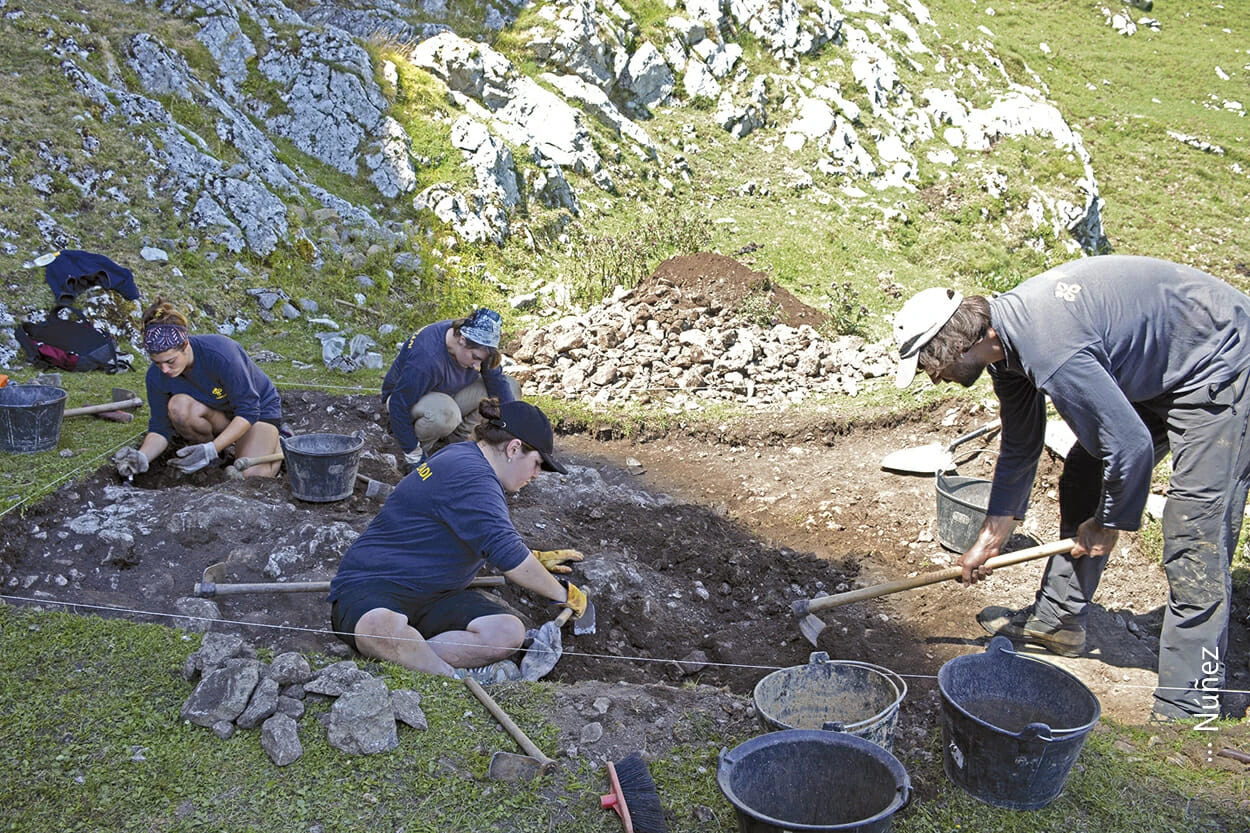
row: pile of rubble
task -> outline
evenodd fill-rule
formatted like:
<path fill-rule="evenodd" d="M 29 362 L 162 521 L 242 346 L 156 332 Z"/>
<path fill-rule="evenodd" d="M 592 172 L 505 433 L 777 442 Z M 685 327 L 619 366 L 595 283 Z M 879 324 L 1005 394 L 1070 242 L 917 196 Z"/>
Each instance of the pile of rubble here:
<path fill-rule="evenodd" d="M 335 699 L 332 708 L 321 718 L 330 746 L 349 754 L 371 754 L 389 751 L 398 747 L 398 721 L 421 731 L 429 728 L 420 704 L 420 694 L 409 689 L 389 691 L 385 681 L 359 668 L 354 661 L 345 660 L 314 672 L 305 656 L 294 651 L 280 654 L 267 664 L 256 658 L 256 650 L 236 635 L 206 633 L 200 649 L 188 657 L 182 674 L 189 682 L 198 678 L 198 683 L 182 706 L 181 719 L 208 728 L 225 740 L 238 730 L 260 728 L 262 748 L 277 766 L 286 766 L 303 756 L 297 725 L 305 710 L 304 701 L 309 695 Z"/>
<path fill-rule="evenodd" d="M 868 344 L 861 336 L 825 336 L 810 324 L 771 323 L 768 293 L 746 296 L 737 304 L 711 297 L 702 287 L 684 286 L 681 281 L 658 276 L 634 290 L 619 290 L 608 300 L 584 312 L 523 333 L 508 354 L 516 364 L 505 370 L 522 384 L 525 394 L 583 401 L 595 406 L 662 401 L 672 410 L 697 410 L 715 402 L 730 402 L 756 408 L 775 408 L 821 397 L 858 394 L 865 380 L 889 375 L 893 369 L 893 345 L 887 341 Z"/>

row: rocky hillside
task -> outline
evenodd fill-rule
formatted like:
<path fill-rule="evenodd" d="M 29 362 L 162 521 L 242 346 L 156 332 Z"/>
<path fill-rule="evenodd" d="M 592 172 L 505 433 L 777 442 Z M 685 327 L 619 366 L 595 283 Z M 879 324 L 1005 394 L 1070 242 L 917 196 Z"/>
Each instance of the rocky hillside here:
<path fill-rule="evenodd" d="M 456 246 L 481 242 L 540 249 L 551 233 L 614 209 L 684 196 L 700 201 L 713 180 L 723 193 L 872 206 L 885 222 L 898 217 L 889 195 L 948 180 L 995 204 L 983 231 L 1018 246 L 1094 251 L 1104 244 L 1096 174 L 1081 139 L 1040 89 L 1011 82 L 988 37 L 951 43 L 920 0 L 691 0 L 663 5 L 569 0 L 516 5 L 497 0 L 474 3 L 262 0 L 0 0 L 0 43 L 7 92 L 0 100 L 0 177 L 8 196 L 0 211 L 0 265 L 20 290 L 0 312 L 18 316 L 44 304 L 36 273 L 20 269 L 34 255 L 58 248 L 96 249 L 131 267 L 152 265 L 148 289 L 177 286 L 198 268 L 255 286 L 296 282 L 314 297 L 318 274 L 354 272 L 375 276 L 356 299 L 386 305 L 370 286 L 415 287 L 444 272 Z M 701 135 L 725 145 L 762 178 L 709 170 L 699 160 Z M 1031 151 L 1050 157 L 1044 166 L 999 165 L 999 155 Z M 934 190 L 934 200 L 964 200 L 952 183 Z M 537 273 L 549 285 L 562 279 L 551 261 Z"/>

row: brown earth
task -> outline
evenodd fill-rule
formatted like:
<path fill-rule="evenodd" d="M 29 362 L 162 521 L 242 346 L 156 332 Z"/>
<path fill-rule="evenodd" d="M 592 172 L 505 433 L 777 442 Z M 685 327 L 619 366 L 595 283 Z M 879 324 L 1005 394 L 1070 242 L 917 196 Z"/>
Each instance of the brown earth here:
<path fill-rule="evenodd" d="M 750 697 L 754 684 L 771 670 L 804 664 L 813 650 L 888 667 L 908 682 L 895 749 L 904 762 L 941 758 L 933 736 L 940 704 L 935 675 L 946 659 L 982 650 L 988 640 L 973 618 L 987 604 L 1023 605 L 1030 601 L 1042 569 L 1039 562 L 1005 569 L 972 589 L 947 583 L 824 612 L 825 628 L 815 648 L 801 636 L 791 602 L 947 566 L 956 558 L 937 543 L 935 479 L 885 472 L 879 462 L 891 451 L 952 439 L 994 416 L 979 406 L 952 402 L 909 417 L 866 414 L 852 423 L 813 412 L 771 413 L 714 426 L 688 427 L 625 440 L 590 426 L 560 426 L 556 455 L 614 485 L 656 500 L 580 500 L 576 488 L 553 489 L 536 482 L 513 497 L 516 526 L 534 548 L 573 547 L 587 554 L 577 574 L 595 596 L 599 623 L 595 635 L 564 637 L 565 654 L 551 677 L 569 688 L 554 716 L 573 746 L 597 697 L 621 698 L 620 681 L 641 685 L 637 709 L 612 724 L 613 750 L 656 749 L 679 741 L 672 731 L 693 708 L 719 716 L 727 736 L 751 723 Z M 8 599 L 80 605 L 79 610 L 169 623 L 178 598 L 188 596 L 205 568 L 241 546 L 265 553 L 265 540 L 235 541 L 229 529 L 218 529 L 192 556 L 140 551 L 134 566 L 101 565 L 108 546 L 95 537 L 67 535 L 56 564 L 67 582 L 23 581 L 37 567 L 25 560 L 33 541 L 88 505 L 106 505 L 119 480 L 109 469 L 61 490 L 24 515 L 0 518 L 0 559 Z M 1142 724 L 1149 716 L 1154 656 L 1166 587 L 1160 568 L 1141 549 L 1141 536 L 1125 535 L 1095 600 L 1087 656 L 1070 660 L 1042 655 L 1075 673 L 1096 693 L 1108 718 Z M 213 627 L 240 630 L 259 645 L 315 651 L 342 651 L 327 629 L 328 609 L 321 594 L 258 594 L 219 598 L 222 620 Z M 395 453 L 376 397 L 284 391 L 284 416 L 297 433 L 366 431 L 361 473 L 392 484 L 399 478 L 385 455 Z M 291 500 L 287 479 L 239 482 L 214 469 L 178 481 L 158 466 L 134 482 L 139 489 L 218 489 L 266 503 Z M 669 271 L 665 276 L 737 300 L 762 291 L 785 295 L 758 281 L 758 274 L 715 256 L 704 270 Z M 1025 531 L 1041 541 L 1055 538 L 1057 461 L 1048 454 L 1042 462 Z M 360 488 L 345 501 L 321 504 L 293 501 L 325 524 L 339 521 L 362 531 L 380 504 Z M 1229 688 L 1247 689 L 1247 595 L 1244 583 L 1237 589 L 1230 640 Z M 993 454 L 980 453 L 959 466 L 963 475 L 988 477 Z M 502 592 L 537 624 L 546 613 L 507 587 Z M 1242 766 L 1224 759 L 1208 760 L 1196 741 L 1190 756 L 1208 766 Z M 265 581 L 242 562 L 232 580 Z M 1228 697 L 1235 714 L 1245 713 L 1245 698 Z M 1246 735 L 1222 739 L 1246 747 Z"/>

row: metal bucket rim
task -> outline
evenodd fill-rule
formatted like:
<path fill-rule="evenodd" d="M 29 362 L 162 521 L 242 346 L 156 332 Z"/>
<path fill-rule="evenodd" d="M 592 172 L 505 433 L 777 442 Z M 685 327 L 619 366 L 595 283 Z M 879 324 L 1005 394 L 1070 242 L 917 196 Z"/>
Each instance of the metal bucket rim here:
<path fill-rule="evenodd" d="M 718 758 L 717 777 L 718 785 L 735 809 L 759 821 L 785 830 L 806 831 L 827 831 L 852 830 L 887 819 L 908 803 L 911 791 L 910 777 L 905 767 L 891 751 L 858 736 L 821 730 L 789 729 L 752 737 L 730 751 L 722 748 Z M 811 825 L 773 818 L 743 805 L 728 780 L 728 769 L 757 748 L 778 745 L 787 742 L 808 740 L 826 744 L 850 746 L 883 764 L 895 778 L 896 788 L 889 804 L 872 816 L 852 822 L 834 825 Z"/>
<path fill-rule="evenodd" d="M 876 714 L 860 720 L 842 724 L 841 732 L 851 732 L 868 727 L 889 719 L 898 711 L 907 691 L 906 683 L 900 675 L 890 669 L 865 662 L 850 660 L 816 660 L 803 665 L 777 669 L 759 680 L 753 689 L 753 697 L 756 707 L 765 718 L 777 725 L 786 725 L 762 708 L 760 702 L 760 688 L 768 681 L 786 673 L 817 666 L 828 666 L 833 665 L 859 667 L 879 674 L 891 684 L 896 695 L 893 701 Z M 809 731 L 791 726 L 788 731 Z"/>
<path fill-rule="evenodd" d="M 968 654 L 948 660 L 938 671 L 939 690 L 943 701 L 948 703 L 962 715 L 976 723 L 1006 737 L 1034 739 L 1046 742 L 1066 741 L 1087 734 L 1099 722 L 1101 715 L 1101 705 L 1099 700 L 1079 678 L 1065 669 L 1040 659 L 1022 654 L 1018 651 L 999 649 L 991 653 L 992 642 L 986 651 L 978 654 Z M 1085 724 L 1077 727 L 1058 729 L 1048 726 L 1051 737 L 1037 735 L 1027 729 L 1014 733 L 997 726 L 970 712 L 948 691 L 949 676 L 955 672 L 946 670 L 961 661 L 966 663 L 978 661 L 990 661 L 1025 662 L 1034 664 L 1050 673 L 1056 673 L 1076 684 L 1087 696 L 1093 706 L 1091 719 Z M 1001 658 L 1004 654 L 1008 655 L 1006 659 Z"/>

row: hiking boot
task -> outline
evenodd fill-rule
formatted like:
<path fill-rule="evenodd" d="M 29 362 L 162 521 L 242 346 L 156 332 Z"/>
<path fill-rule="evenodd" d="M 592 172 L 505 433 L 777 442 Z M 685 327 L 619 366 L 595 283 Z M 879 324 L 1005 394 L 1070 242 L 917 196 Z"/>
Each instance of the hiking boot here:
<path fill-rule="evenodd" d="M 1084 627 L 1079 625 L 1062 625 L 1057 628 L 1051 628 L 1038 622 L 1034 615 L 1034 609 L 1032 605 L 1019 611 L 999 606 L 988 606 L 977 615 L 977 622 L 991 635 L 1003 635 L 1013 640 L 1039 644 L 1052 653 L 1067 657 L 1079 656 L 1083 652 L 1086 636 Z"/>
<path fill-rule="evenodd" d="M 462 679 L 470 677 L 482 685 L 487 685 L 521 679 L 521 672 L 516 663 L 510 660 L 502 660 L 483 666 L 469 668 L 455 669 L 455 679 Z"/>

